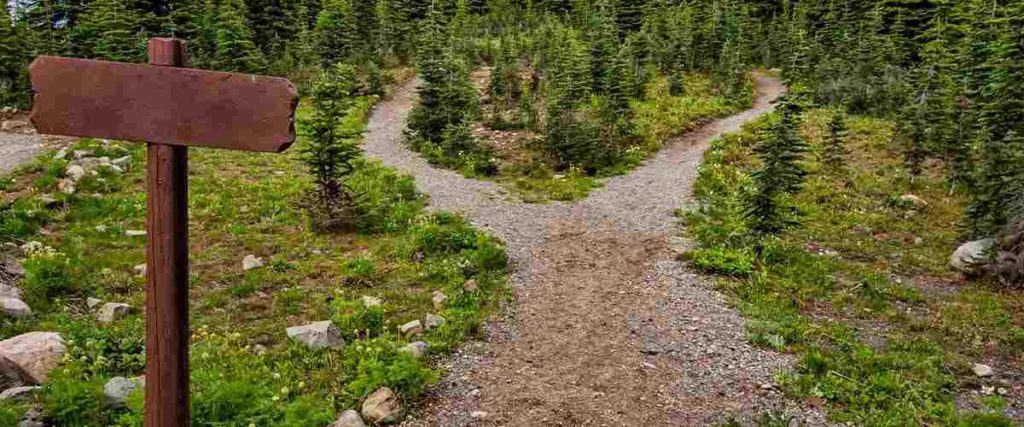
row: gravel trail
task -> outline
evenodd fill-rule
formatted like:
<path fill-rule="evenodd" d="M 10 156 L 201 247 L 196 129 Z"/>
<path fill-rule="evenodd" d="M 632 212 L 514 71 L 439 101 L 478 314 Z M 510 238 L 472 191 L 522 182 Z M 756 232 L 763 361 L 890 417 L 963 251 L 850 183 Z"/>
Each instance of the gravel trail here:
<path fill-rule="evenodd" d="M 0 132 L 0 175 L 4 175 L 12 171 L 18 166 L 31 160 L 43 149 L 43 145 L 39 136 L 34 134 L 24 134 L 18 133 Z"/>
<path fill-rule="evenodd" d="M 808 425 L 826 425 L 822 411 L 792 405 L 773 386 L 775 374 L 793 365 L 789 356 L 750 347 L 745 337 L 744 322 L 709 285 L 709 280 L 688 270 L 675 259 L 688 243 L 679 238 L 673 210 L 690 202 L 692 187 L 704 151 L 713 139 L 772 109 L 772 103 L 784 90 L 777 80 L 758 74 L 756 104 L 748 111 L 712 122 L 691 133 L 669 141 L 659 154 L 628 175 L 611 178 L 587 199 L 572 203 L 524 204 L 516 201 L 498 184 L 467 179 L 455 172 L 435 168 L 402 144 L 402 132 L 415 97 L 413 81 L 379 104 L 370 120 L 364 146 L 368 155 L 416 177 L 419 188 L 430 195 L 432 208 L 459 212 L 504 240 L 515 267 L 512 279 L 513 297 L 503 317 L 487 325 L 487 342 L 471 342 L 446 362 L 446 378 L 428 393 L 427 403 L 404 424 L 412 426 L 515 425 L 708 425 L 734 418 L 748 422 L 768 410 L 784 409 Z"/>

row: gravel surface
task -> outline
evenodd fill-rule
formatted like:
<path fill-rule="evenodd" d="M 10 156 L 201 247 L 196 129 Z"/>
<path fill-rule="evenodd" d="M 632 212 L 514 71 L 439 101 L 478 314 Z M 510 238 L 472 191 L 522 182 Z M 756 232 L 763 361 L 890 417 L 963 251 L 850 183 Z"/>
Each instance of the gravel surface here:
<path fill-rule="evenodd" d="M 688 244 L 679 237 L 673 210 L 690 202 L 692 185 L 705 149 L 713 139 L 770 110 L 783 89 L 777 80 L 757 75 L 758 96 L 753 108 L 736 116 L 714 121 L 694 132 L 670 141 L 661 153 L 629 174 L 607 180 L 604 187 L 576 203 L 522 204 L 497 184 L 467 179 L 457 173 L 434 168 L 402 144 L 402 132 L 415 95 L 413 81 L 379 104 L 370 121 L 364 146 L 369 156 L 416 177 L 419 188 L 431 197 L 431 208 L 460 212 L 504 240 L 515 267 L 512 279 L 513 296 L 504 316 L 487 325 L 487 342 L 472 342 L 445 362 L 446 378 L 429 392 L 425 404 L 406 421 L 407 426 L 517 425 L 707 425 L 733 418 L 749 423 L 765 411 L 784 408 L 799 421 L 812 425 L 826 424 L 821 410 L 796 406 L 774 388 L 774 375 L 792 366 L 792 357 L 751 347 L 746 340 L 743 321 L 709 285 L 709 279 L 693 273 L 675 259 Z"/>
<path fill-rule="evenodd" d="M 34 134 L 28 134 L 0 132 L 0 176 L 8 173 L 18 166 L 31 160 L 42 150 L 43 146 L 42 142 L 39 136 Z"/>

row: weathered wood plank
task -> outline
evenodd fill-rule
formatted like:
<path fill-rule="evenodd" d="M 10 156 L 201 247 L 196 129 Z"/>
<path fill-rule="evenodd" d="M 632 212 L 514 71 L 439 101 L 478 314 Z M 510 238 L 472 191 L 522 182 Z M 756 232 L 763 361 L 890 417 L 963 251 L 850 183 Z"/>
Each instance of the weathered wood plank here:
<path fill-rule="evenodd" d="M 41 56 L 30 65 L 30 74 L 35 95 L 31 119 L 39 133 L 162 143 L 166 144 L 211 147 L 252 151 L 281 152 L 295 140 L 294 115 L 298 102 L 296 90 L 288 80 L 281 78 L 142 64 L 133 64 L 55 57 Z"/>

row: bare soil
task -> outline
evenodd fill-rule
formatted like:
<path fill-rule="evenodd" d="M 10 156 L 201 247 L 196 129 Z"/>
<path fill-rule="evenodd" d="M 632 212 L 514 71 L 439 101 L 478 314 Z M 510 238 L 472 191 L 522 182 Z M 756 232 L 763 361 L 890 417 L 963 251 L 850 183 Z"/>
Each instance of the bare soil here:
<path fill-rule="evenodd" d="M 754 348 L 747 343 L 743 320 L 713 289 L 710 278 L 699 276 L 675 259 L 690 244 L 681 239 L 673 209 L 687 205 L 703 152 L 715 138 L 772 109 L 771 103 L 784 91 L 777 79 L 756 75 L 758 95 L 752 109 L 710 124 L 669 142 L 657 156 L 627 175 L 608 179 L 603 188 L 581 202 L 526 205 L 512 199 L 497 184 L 466 179 L 454 172 L 436 169 L 401 143 L 401 131 L 415 96 L 414 81 L 380 104 L 371 119 L 364 147 L 369 155 L 416 177 L 420 188 L 430 195 L 433 208 L 460 212 L 503 239 L 514 264 L 511 298 L 502 317 L 488 324 L 486 342 L 474 342 L 441 364 L 448 371 L 443 381 L 429 391 L 426 400 L 404 425 L 415 426 L 518 425 L 710 425 L 734 418 L 748 424 L 768 410 L 786 410 L 798 421 L 811 425 L 826 424 L 822 409 L 787 400 L 774 386 L 774 375 L 793 366 L 791 356 Z"/>

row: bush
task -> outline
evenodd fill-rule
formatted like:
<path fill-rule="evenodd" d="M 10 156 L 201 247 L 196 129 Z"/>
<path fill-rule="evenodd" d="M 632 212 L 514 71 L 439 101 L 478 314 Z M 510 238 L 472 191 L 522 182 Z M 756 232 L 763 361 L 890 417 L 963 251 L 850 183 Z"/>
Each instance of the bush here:
<path fill-rule="evenodd" d="M 58 297 L 62 297 L 79 290 L 81 285 L 76 283 L 69 258 L 64 254 L 47 247 L 32 251 L 23 264 L 25 271 L 24 286 L 27 293 L 40 302 L 44 302 Z"/>
<path fill-rule="evenodd" d="M 41 397 L 43 408 L 47 418 L 56 425 L 67 426 L 85 426 L 108 425 L 108 421 L 103 409 L 103 398 L 102 389 L 104 382 L 100 377 L 91 377 L 86 374 L 84 367 L 79 364 L 73 362 L 64 366 L 63 370 L 55 370 L 41 390 Z"/>
<path fill-rule="evenodd" d="M 716 274 L 735 276 L 745 276 L 753 273 L 754 259 L 753 255 L 745 251 L 718 247 L 703 249 L 697 249 L 690 252 L 695 267 L 703 271 Z"/>
<path fill-rule="evenodd" d="M 9 241 L 30 236 L 52 220 L 51 214 L 44 207 L 38 199 L 21 198 L 0 207 L 0 240 Z"/>

